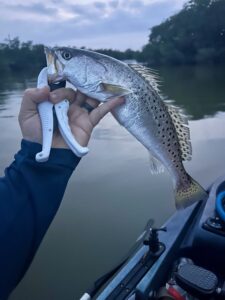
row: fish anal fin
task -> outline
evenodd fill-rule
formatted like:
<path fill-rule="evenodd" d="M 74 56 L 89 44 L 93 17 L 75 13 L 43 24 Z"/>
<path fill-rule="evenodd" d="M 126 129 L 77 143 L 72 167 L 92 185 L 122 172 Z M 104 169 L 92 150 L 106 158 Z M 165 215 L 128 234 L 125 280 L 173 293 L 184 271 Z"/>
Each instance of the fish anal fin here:
<path fill-rule="evenodd" d="M 159 174 L 164 172 L 164 168 L 163 164 L 150 153 L 149 152 L 149 156 L 150 170 L 151 174 Z"/>

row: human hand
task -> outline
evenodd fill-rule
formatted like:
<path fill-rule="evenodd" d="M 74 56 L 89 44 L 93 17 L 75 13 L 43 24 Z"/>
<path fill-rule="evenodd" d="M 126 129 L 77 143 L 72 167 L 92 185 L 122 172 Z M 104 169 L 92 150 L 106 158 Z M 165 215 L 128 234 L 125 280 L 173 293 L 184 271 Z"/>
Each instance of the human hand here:
<path fill-rule="evenodd" d="M 41 89 L 29 89 L 25 91 L 19 115 L 19 122 L 24 140 L 25 139 L 33 142 L 42 143 L 42 129 L 40 119 L 37 108 L 38 104 L 47 100 L 55 104 L 65 99 L 69 100 L 70 106 L 68 113 L 70 128 L 77 141 L 83 146 L 87 146 L 93 129 L 107 113 L 124 102 L 124 98 L 116 98 L 100 105 L 98 101 L 87 97 L 78 91 L 77 93 L 73 89 L 67 88 L 61 88 L 51 92 L 47 86 Z M 57 128 L 53 135 L 52 147 L 57 148 L 68 148 L 68 147 Z M 82 106 L 85 102 L 94 108 L 90 113 Z"/>

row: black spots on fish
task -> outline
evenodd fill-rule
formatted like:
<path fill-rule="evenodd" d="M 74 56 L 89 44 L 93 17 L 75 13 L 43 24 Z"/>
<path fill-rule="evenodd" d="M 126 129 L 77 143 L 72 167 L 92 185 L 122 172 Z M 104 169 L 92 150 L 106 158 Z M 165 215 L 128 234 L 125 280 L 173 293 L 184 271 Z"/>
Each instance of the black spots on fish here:
<path fill-rule="evenodd" d="M 158 108 L 155 104 L 155 106 L 150 106 L 151 110 L 153 113 L 153 117 L 156 121 L 157 120 L 160 118 L 159 110 L 158 112 Z"/>
<path fill-rule="evenodd" d="M 189 175 L 188 177 L 188 175 L 183 167 L 183 166 L 184 165 L 180 164 L 180 171 L 179 169 L 180 173 L 180 178 L 183 184 L 187 186 L 190 186 L 188 185 L 192 184 L 192 180 L 191 179 Z"/>
<path fill-rule="evenodd" d="M 192 182 L 190 178 L 188 177 L 190 176 L 187 176 L 186 172 L 185 175 L 182 176 L 182 180 L 184 184 L 188 185 L 188 186 L 192 184 Z"/>
<path fill-rule="evenodd" d="M 144 90 L 141 86 L 137 86 L 134 93 L 136 95 L 143 97 L 144 91 Z"/>
<path fill-rule="evenodd" d="M 184 154 L 182 155 L 184 158 L 185 159 L 188 157 L 186 153 L 182 153 Z"/>
<path fill-rule="evenodd" d="M 171 131 L 167 134 L 169 135 L 171 139 L 175 139 L 175 134 Z"/>
<path fill-rule="evenodd" d="M 154 93 L 151 92 L 151 95 L 153 103 L 156 103 L 157 97 Z"/>
<path fill-rule="evenodd" d="M 180 145 L 184 147 L 186 147 L 186 145 L 184 141 L 180 141 Z"/>

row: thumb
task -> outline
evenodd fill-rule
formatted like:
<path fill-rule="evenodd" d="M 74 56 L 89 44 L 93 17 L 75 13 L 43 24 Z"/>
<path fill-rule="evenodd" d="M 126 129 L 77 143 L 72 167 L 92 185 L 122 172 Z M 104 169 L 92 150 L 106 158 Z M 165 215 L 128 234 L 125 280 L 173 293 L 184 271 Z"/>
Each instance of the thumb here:
<path fill-rule="evenodd" d="M 118 106 L 123 104 L 125 103 L 125 99 L 122 97 L 118 98 L 115 98 L 104 103 L 93 110 L 90 114 L 90 121 L 92 122 L 93 126 L 96 126 L 103 117 L 109 112 Z"/>

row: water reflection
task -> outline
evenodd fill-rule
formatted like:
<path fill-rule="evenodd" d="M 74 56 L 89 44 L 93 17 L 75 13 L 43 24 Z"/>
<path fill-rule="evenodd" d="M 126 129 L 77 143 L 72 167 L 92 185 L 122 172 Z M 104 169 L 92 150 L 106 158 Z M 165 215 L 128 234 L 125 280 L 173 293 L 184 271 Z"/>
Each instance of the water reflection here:
<path fill-rule="evenodd" d="M 65 194 L 64 199 L 59 211 L 38 252 L 32 265 L 24 279 L 9 300 L 22 300 L 26 299 L 39 300 L 45 300 L 78 299 L 82 292 L 99 276 L 116 264 L 132 244 L 149 218 L 154 218 L 159 226 L 174 212 L 174 201 L 171 178 L 167 172 L 154 176 L 150 174 L 147 151 L 131 135 L 114 120 L 112 116 L 108 115 L 95 130 L 90 145 L 90 152 L 81 162 L 72 177 Z M 181 68 L 159 69 L 160 74 L 164 77 L 163 88 L 164 93 L 186 108 L 187 112 L 192 115 L 194 120 L 190 122 L 193 157 L 192 161 L 185 163 L 185 167 L 191 175 L 207 188 L 215 178 L 223 174 L 225 170 L 225 113 L 223 112 L 225 103 L 225 87 L 222 69 L 202 68 L 188 68 Z M 25 88 L 35 86 L 35 81 L 27 80 L 23 74 L 19 79 L 11 78 L 0 83 L 0 126 L 1 130 L 0 173 L 3 174 L 4 169 L 12 160 L 15 153 L 19 148 L 21 136 L 17 121 L 22 95 Z"/>
<path fill-rule="evenodd" d="M 188 114 L 192 115 L 194 119 L 200 119 L 206 116 L 213 116 L 218 111 L 223 111 L 225 108 L 225 79 L 224 72 L 225 74 L 224 66 L 220 67 L 210 66 L 195 67 L 187 66 L 186 67 L 176 68 L 163 68 L 159 69 L 159 73 L 163 79 L 162 90 L 169 99 L 174 99 L 176 103 L 184 107 Z"/>

